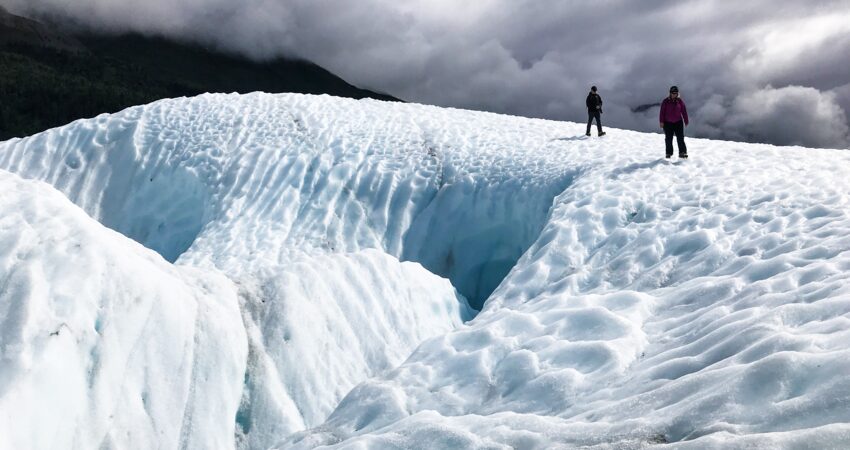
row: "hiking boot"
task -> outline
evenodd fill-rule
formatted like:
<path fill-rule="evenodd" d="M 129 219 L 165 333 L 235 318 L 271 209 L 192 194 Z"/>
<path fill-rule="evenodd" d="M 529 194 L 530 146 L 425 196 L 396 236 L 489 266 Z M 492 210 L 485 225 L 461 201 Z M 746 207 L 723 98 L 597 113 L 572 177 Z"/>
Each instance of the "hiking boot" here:
<path fill-rule="evenodd" d="M 591 133 L 589 132 L 588 131 L 585 135 L 589 137 L 591 136 Z"/>
<path fill-rule="evenodd" d="M 606 135 L 606 132 L 601 132 L 597 135 L 599 136 L 603 136 Z"/>
<path fill-rule="evenodd" d="M 672 154 L 666 154 L 665 157 L 666 159 L 670 159 L 672 156 Z"/>
<path fill-rule="evenodd" d="M 679 158 L 682 159 L 687 159 L 688 157 L 688 155 L 686 154 L 679 154 Z"/>

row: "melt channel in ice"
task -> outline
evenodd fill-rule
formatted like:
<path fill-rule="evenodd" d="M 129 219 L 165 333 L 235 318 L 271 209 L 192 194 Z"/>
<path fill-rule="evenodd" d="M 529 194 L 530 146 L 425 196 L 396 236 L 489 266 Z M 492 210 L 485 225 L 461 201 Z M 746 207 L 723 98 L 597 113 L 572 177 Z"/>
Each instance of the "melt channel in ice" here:
<path fill-rule="evenodd" d="M 60 207 L 78 219 L 66 228 L 109 236 L 129 256 L 90 262 L 37 236 L 28 238 L 37 258 L 22 260 L 6 251 L 1 298 L 11 333 L 1 333 L 0 412 L 16 444 L 62 401 L 42 391 L 57 369 L 46 355 L 69 355 L 55 363 L 74 374 L 66 388 L 82 401 L 73 416 L 76 424 L 35 447 L 89 447 L 246 448 L 540 448 L 584 446 L 594 448 L 840 447 L 850 441 L 850 288 L 848 152 L 689 139 L 693 159 L 684 163 L 663 161 L 660 135 L 613 130 L 603 139 L 585 139 L 581 125 L 413 105 L 294 95 L 250 94 L 168 100 L 78 122 L 28 138 L 0 143 L 0 169 L 50 184 L 71 200 Z M 140 297 L 155 305 L 157 321 L 185 323 L 163 363 L 158 351 L 177 331 L 155 327 L 107 337 L 97 313 L 108 307 L 131 323 L 140 320 L 128 304 Z M 52 277 L 8 283 L 35 264 L 71 267 L 62 276 L 94 285 L 70 302 Z M 173 303 L 216 312 L 189 344 L 190 313 L 164 318 Z M 0 242 L 20 242 L 18 226 L 48 222 L 52 214 L 41 211 L 1 228 Z M 0 171 L 0 180 L 61 201 L 49 187 Z M 118 289 L 89 279 L 92 263 L 115 280 L 135 275 Z M 126 401 L 143 406 L 144 420 L 112 419 Z M 42 203 L 41 195 L 27 194 L 24 202 L 4 196 L 4 212 Z M 118 376 L 96 363 L 106 356 L 115 361 L 135 360 Z M 147 408 L 154 388 L 171 400 L 170 408 Z M 153 341 L 142 353 L 114 343 L 115 339 Z M 199 366 L 219 369 L 217 380 L 187 368 Z M 85 214 L 149 248 L 143 248 L 87 219 Z M 180 289 L 160 282 L 160 271 L 173 275 Z M 200 409 L 217 411 L 204 422 L 192 420 Z M 75 324 L 68 337 L 53 333 L 70 320 Z M 154 368 L 181 360 L 173 374 Z M 50 313 L 20 315 L 35 305 Z M 95 247 L 87 257 L 110 253 Z"/>

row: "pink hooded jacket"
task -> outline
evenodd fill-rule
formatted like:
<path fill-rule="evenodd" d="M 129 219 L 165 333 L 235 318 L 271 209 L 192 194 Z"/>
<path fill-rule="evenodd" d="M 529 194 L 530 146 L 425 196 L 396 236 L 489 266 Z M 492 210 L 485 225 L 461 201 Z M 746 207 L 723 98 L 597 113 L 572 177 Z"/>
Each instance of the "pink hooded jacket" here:
<path fill-rule="evenodd" d="M 667 97 L 662 101 L 660 110 L 659 121 L 662 123 L 675 123 L 684 120 L 684 124 L 688 125 L 689 121 L 686 106 L 683 100 L 679 98 L 674 99 Z"/>

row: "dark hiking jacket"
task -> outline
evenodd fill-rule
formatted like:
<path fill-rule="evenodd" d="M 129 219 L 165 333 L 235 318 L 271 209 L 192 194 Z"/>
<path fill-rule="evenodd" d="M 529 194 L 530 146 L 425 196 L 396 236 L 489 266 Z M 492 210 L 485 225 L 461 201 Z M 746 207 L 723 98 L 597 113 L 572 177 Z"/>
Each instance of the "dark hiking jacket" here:
<path fill-rule="evenodd" d="M 601 112 L 603 102 L 600 96 L 596 93 L 590 92 L 586 100 L 586 104 L 589 113 L 596 112 Z"/>

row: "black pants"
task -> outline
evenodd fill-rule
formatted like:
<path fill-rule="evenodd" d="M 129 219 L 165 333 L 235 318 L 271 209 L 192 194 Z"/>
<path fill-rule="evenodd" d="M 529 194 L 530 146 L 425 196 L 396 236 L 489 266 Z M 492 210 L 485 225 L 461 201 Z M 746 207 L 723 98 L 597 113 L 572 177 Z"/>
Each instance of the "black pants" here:
<path fill-rule="evenodd" d="M 683 121 L 673 123 L 667 122 L 664 123 L 664 127 L 666 150 L 666 156 L 672 156 L 673 152 L 673 146 L 672 142 L 675 134 L 680 156 L 687 156 L 687 148 L 684 139 L 684 125 Z"/>
<path fill-rule="evenodd" d="M 586 134 L 590 134 L 591 126 L 592 122 L 594 118 L 596 119 L 597 129 L 599 134 L 603 133 L 602 132 L 601 119 L 601 113 L 598 111 L 588 111 L 588 117 L 589 115 L 587 126 Z"/>

